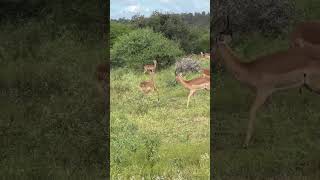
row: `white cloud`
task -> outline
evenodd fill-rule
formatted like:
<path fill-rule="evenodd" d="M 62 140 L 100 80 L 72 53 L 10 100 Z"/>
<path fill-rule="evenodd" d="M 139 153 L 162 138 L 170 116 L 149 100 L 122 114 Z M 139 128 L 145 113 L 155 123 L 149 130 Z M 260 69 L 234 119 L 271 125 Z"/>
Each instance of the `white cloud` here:
<path fill-rule="evenodd" d="M 126 11 L 130 12 L 131 13 L 137 13 L 141 11 L 142 9 L 143 8 L 139 5 L 131 5 L 127 7 L 126 6 Z"/>

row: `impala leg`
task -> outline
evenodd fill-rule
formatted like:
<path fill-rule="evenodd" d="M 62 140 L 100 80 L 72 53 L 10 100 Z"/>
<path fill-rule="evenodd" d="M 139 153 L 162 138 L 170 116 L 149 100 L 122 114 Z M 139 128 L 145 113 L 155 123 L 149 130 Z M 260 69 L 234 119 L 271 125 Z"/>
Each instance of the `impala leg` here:
<path fill-rule="evenodd" d="M 256 96 L 255 100 L 250 109 L 250 114 L 248 126 L 246 134 L 245 142 L 244 143 L 244 147 L 247 147 L 251 138 L 253 131 L 254 127 L 254 123 L 256 119 L 256 115 L 257 111 L 264 103 L 270 94 L 271 93 L 266 93 L 258 92 Z"/>
<path fill-rule="evenodd" d="M 189 92 L 187 104 L 187 108 L 189 105 L 190 98 L 194 93 L 196 91 L 192 90 Z"/>

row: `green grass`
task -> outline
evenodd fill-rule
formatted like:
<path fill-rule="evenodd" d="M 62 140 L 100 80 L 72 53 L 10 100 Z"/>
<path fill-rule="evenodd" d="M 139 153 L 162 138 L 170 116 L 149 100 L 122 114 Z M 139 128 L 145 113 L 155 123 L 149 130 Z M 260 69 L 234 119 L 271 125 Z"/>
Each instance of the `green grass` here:
<path fill-rule="evenodd" d="M 0 169 L 1 179 L 105 179 L 105 163 L 107 143 L 105 129 L 106 123 L 103 119 L 103 113 L 95 85 L 94 72 L 96 64 L 105 60 L 105 47 L 104 42 L 98 41 L 94 43 L 89 41 L 81 42 L 75 37 L 78 32 L 65 30 L 59 37 L 51 38 L 50 28 L 39 22 L 31 21 L 25 24 L 13 25 L 3 25 L 0 34 L 1 39 L 0 46 L 0 104 L 1 108 L 0 119 L 0 150 L 1 154 Z"/>
<path fill-rule="evenodd" d="M 311 93 L 305 89 L 301 96 L 298 89 L 293 89 L 277 92 L 272 95 L 271 103 L 262 107 L 258 113 L 253 136 L 251 143 L 247 150 L 241 147 L 244 141 L 249 115 L 249 109 L 254 97 L 252 92 L 237 81 L 228 73 L 216 74 L 216 84 L 213 105 L 215 117 L 212 122 L 214 127 L 213 131 L 214 151 L 213 155 L 214 171 L 216 179 L 320 179 L 320 141 L 319 137 L 320 117 L 320 95 Z M 287 40 L 276 39 L 272 40 L 254 35 L 252 39 L 247 41 L 243 44 L 239 44 L 235 48 L 238 54 L 240 53 L 242 57 L 246 57 L 251 61 L 257 56 L 264 54 L 268 54 L 279 49 L 285 49 Z"/>
<path fill-rule="evenodd" d="M 149 179 L 159 177 L 174 179 L 208 179 L 210 174 L 209 159 L 209 150 L 210 132 L 209 127 L 210 93 L 207 91 L 199 91 L 190 101 L 189 108 L 186 107 L 188 90 L 179 84 L 175 83 L 174 66 L 156 73 L 155 80 L 157 86 L 159 90 L 160 100 L 158 104 L 156 93 L 146 96 L 141 93 L 138 88 L 140 82 L 149 78 L 148 76 L 143 74 L 143 70 L 140 72 L 134 72 L 128 69 L 116 69 L 111 71 L 111 135 L 111 171 L 112 179 L 128 179 L 132 177 L 140 179 L 143 177 Z M 209 67 L 209 61 L 203 63 L 203 67 Z M 191 78 L 200 74 L 193 74 L 186 77 Z"/>

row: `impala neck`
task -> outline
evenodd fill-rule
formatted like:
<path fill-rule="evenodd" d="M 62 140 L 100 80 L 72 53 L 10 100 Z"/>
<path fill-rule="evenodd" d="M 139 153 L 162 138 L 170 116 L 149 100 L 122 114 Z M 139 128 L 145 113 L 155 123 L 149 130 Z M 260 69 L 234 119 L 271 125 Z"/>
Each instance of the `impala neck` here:
<path fill-rule="evenodd" d="M 241 81 L 245 81 L 246 78 L 247 80 L 248 75 L 248 71 L 245 65 L 239 61 L 239 59 L 233 52 L 226 44 L 220 44 L 219 46 L 219 50 L 220 52 L 227 69 L 229 71 L 235 76 L 235 78 Z"/>
<path fill-rule="evenodd" d="M 178 80 L 185 88 L 190 89 L 190 88 L 189 84 L 186 83 L 184 79 L 180 76 L 178 76 L 177 80 L 178 78 Z"/>

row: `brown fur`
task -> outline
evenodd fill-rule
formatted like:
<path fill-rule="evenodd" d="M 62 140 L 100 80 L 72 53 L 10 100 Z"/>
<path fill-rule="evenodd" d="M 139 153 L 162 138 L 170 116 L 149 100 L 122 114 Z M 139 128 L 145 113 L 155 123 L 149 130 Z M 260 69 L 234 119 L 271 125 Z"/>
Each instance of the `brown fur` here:
<path fill-rule="evenodd" d="M 107 77 L 107 71 L 109 67 L 107 64 L 99 64 L 98 66 L 97 64 L 96 71 L 96 76 L 98 81 L 102 81 L 106 79 Z"/>
<path fill-rule="evenodd" d="M 148 94 L 152 92 L 156 91 L 158 95 L 158 102 L 159 100 L 159 96 L 157 88 L 155 84 L 154 77 L 154 73 L 151 73 L 151 78 L 152 79 L 141 82 L 139 86 L 140 90 L 141 91 L 145 94 Z"/>
<path fill-rule="evenodd" d="M 98 64 L 96 67 L 96 72 L 97 84 L 96 82 L 98 93 L 104 98 L 100 98 L 103 100 L 104 105 L 103 109 L 105 114 L 107 113 L 107 109 L 109 100 L 109 96 L 107 92 L 109 88 L 109 85 L 107 81 L 108 73 L 108 68 L 109 68 L 108 64 Z"/>
<path fill-rule="evenodd" d="M 293 31 L 290 36 L 290 48 L 298 47 L 302 47 L 302 45 L 299 40 L 305 41 L 314 44 L 320 44 L 320 22 L 319 20 L 316 20 L 312 21 L 299 22 Z M 301 95 L 302 92 L 302 89 L 300 87 L 299 91 Z"/>
<path fill-rule="evenodd" d="M 154 64 L 150 64 L 144 65 L 144 73 L 148 72 L 151 73 L 155 73 L 155 72 L 157 65 L 157 61 L 156 60 L 152 61 L 154 62 Z"/>
<path fill-rule="evenodd" d="M 210 90 L 210 78 L 208 77 L 200 77 L 190 80 L 185 80 L 183 79 L 181 74 L 180 74 L 176 76 L 176 80 L 182 84 L 185 88 L 189 89 L 190 92 L 189 93 L 187 103 L 187 108 L 189 105 L 190 97 L 193 96 L 196 91 L 204 89 L 209 90 Z"/>
<path fill-rule="evenodd" d="M 203 68 L 202 71 L 202 75 L 205 77 L 210 77 L 210 69 L 207 69 Z"/>
<path fill-rule="evenodd" d="M 218 43 L 218 51 L 221 55 L 225 65 L 227 68 L 234 76 L 238 80 L 242 83 L 247 85 L 255 90 L 256 96 L 255 100 L 251 106 L 247 133 L 244 145 L 248 146 L 254 128 L 253 125 L 256 118 L 256 114 L 258 110 L 265 102 L 268 97 L 273 93 L 277 91 L 291 88 L 295 88 L 303 86 L 307 86 L 311 91 L 320 92 L 320 59 L 310 54 L 306 48 L 292 48 L 288 50 L 278 52 L 268 55 L 256 58 L 253 62 L 247 63 L 240 62 L 240 60 L 226 43 L 223 41 Z"/>
<path fill-rule="evenodd" d="M 315 21 L 310 21 L 302 22 L 298 24 L 297 25 L 293 31 L 290 36 L 290 47 L 299 47 L 299 44 L 297 44 L 296 40 L 299 39 L 299 38 L 304 40 L 313 44 L 320 44 L 320 21 L 318 20 L 313 20 Z"/>

